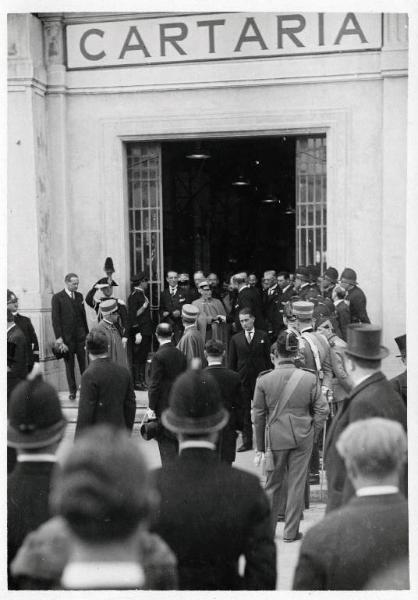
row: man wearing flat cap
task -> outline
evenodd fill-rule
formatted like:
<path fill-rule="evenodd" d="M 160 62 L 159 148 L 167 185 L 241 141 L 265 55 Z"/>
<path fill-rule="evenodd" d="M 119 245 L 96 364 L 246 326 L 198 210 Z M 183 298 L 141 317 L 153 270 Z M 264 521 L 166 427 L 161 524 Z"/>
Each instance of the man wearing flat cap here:
<path fill-rule="evenodd" d="M 14 390 L 11 396 L 9 410 L 7 436 L 8 447 L 16 449 L 18 454 L 16 467 L 8 477 L 7 499 L 8 507 L 8 565 L 10 564 L 27 534 L 49 518 L 50 514 L 48 501 L 51 485 L 51 478 L 56 462 L 55 453 L 65 432 L 66 422 L 57 393 L 54 388 L 42 380 L 42 375 L 37 375 L 33 380 L 21 382 Z M 16 582 L 9 578 L 9 589 L 16 589 Z"/>
<path fill-rule="evenodd" d="M 401 358 L 402 362 L 405 366 L 405 369 L 397 376 L 390 380 L 390 382 L 394 388 L 401 396 L 406 406 L 407 406 L 407 371 L 406 367 L 407 363 L 407 350 L 406 346 L 407 342 L 406 338 L 406 334 L 396 337 L 395 340 L 400 352 L 399 358 Z"/>
<path fill-rule="evenodd" d="M 223 406 L 218 385 L 208 371 L 189 370 L 177 379 L 171 391 L 169 405 L 162 417 L 163 424 L 178 436 L 180 453 L 176 460 L 169 465 L 155 472 L 155 483 L 160 496 L 160 503 L 155 522 L 155 531 L 162 537 L 177 556 L 180 590 L 262 590 L 275 589 L 276 579 L 276 550 L 270 523 L 270 511 L 267 499 L 256 476 L 232 467 L 219 460 L 215 448 L 219 433 L 228 421 L 228 413 Z M 239 575 L 238 562 L 241 555 L 245 557 L 245 567 L 243 575 Z"/>
<path fill-rule="evenodd" d="M 135 388 L 142 391 L 148 390 L 145 380 L 145 374 L 148 355 L 151 349 L 152 336 L 154 329 L 153 321 L 151 317 L 150 302 L 146 293 L 148 288 L 148 279 L 144 271 L 142 271 L 131 277 L 132 289 L 131 293 L 128 298 L 129 341 L 129 352 Z M 139 335 L 142 340 L 138 341 Z"/>
<path fill-rule="evenodd" d="M 100 310 L 102 315 L 102 319 L 96 327 L 96 330 L 102 331 L 106 335 L 108 343 L 108 353 L 112 361 L 126 368 L 129 368 L 128 363 L 126 347 L 124 347 L 119 329 L 115 326 L 118 320 L 118 307 L 116 299 L 110 299 L 101 301 Z"/>
<path fill-rule="evenodd" d="M 191 364 L 193 359 L 198 358 L 202 367 L 207 364 L 204 352 L 204 344 L 202 336 L 197 327 L 197 322 L 200 312 L 197 306 L 190 304 L 184 304 L 181 310 L 182 320 L 184 332 L 180 340 L 177 345 L 177 347 L 186 357 L 189 367 Z"/>
<path fill-rule="evenodd" d="M 358 285 L 356 272 L 350 268 L 345 268 L 341 274 L 340 285 L 347 293 L 346 299 L 349 303 L 351 323 L 370 323 L 370 320 L 368 316 L 366 306 L 367 302 L 366 297 L 362 289 Z"/>
<path fill-rule="evenodd" d="M 406 409 L 401 397 L 396 392 L 381 371 L 381 362 L 389 353 L 386 347 L 381 345 L 381 337 L 382 331 L 380 327 L 372 324 L 363 324 L 359 325 L 351 324 L 347 329 L 348 337 L 344 360 L 346 373 L 354 383 L 350 393 L 343 402 L 341 408 L 333 420 L 326 439 L 324 451 L 328 485 L 328 493 L 327 512 L 335 509 L 346 503 L 353 494 L 353 488 L 347 476 L 344 462 L 338 453 L 336 444 L 341 433 L 349 424 L 361 419 L 380 417 L 397 421 L 407 430 Z M 401 490 L 405 490 L 406 479 L 401 484 Z"/>

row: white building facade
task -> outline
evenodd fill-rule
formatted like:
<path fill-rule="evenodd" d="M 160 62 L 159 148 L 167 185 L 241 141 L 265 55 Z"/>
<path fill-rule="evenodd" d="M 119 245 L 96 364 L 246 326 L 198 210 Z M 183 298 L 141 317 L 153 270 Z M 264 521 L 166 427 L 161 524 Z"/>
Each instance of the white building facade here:
<path fill-rule="evenodd" d="M 290 136 L 309 157 L 309 140 L 320 139 L 325 152 L 321 169 L 321 214 L 310 227 L 317 232 L 308 244 L 310 210 L 303 198 L 305 181 L 302 166 L 296 174 L 295 211 L 295 262 L 355 268 L 360 286 L 367 295 L 370 320 L 383 326 L 384 341 L 393 354 L 385 363 L 396 365 L 394 337 L 406 331 L 406 155 L 408 64 L 407 14 L 295 13 L 142 14 L 138 13 L 9 14 L 8 38 L 8 287 L 18 295 L 22 312 L 31 317 L 40 340 L 41 360 L 50 380 L 65 388 L 62 370 L 49 349 L 53 338 L 50 314 L 51 296 L 62 288 L 66 272 L 76 271 L 83 295 L 101 275 L 105 256 L 113 257 L 119 296 L 126 299 L 131 272 L 147 268 L 156 291 L 164 284 L 165 227 L 163 218 L 164 194 L 159 156 L 166 143 L 192 140 L 247 140 Z M 139 157 L 154 157 L 138 185 L 148 181 L 148 191 L 132 192 L 128 164 L 133 143 Z M 141 225 L 135 225 L 131 212 L 142 212 Z M 146 225 L 143 207 L 151 207 Z M 88 309 L 91 325 L 95 314 Z"/>

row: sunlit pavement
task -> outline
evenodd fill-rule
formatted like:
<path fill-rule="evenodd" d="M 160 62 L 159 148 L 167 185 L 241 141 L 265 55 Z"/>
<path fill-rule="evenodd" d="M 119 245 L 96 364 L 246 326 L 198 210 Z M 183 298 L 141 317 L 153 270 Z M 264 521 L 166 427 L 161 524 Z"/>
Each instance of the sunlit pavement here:
<path fill-rule="evenodd" d="M 301 542 L 283 543 L 283 533 L 284 523 L 278 523 L 276 531 L 276 544 L 278 556 L 278 575 L 277 590 L 288 590 L 292 589 L 293 574 L 298 558 Z M 148 403 L 147 392 L 136 392 L 137 406 L 136 420 L 133 432 L 133 438 L 140 446 L 151 469 L 161 465 L 157 443 L 153 440 L 145 442 L 139 434 L 140 423 Z M 325 483 L 321 493 L 320 485 L 311 486 L 310 493 L 310 508 L 304 511 L 304 518 L 300 526 L 300 530 L 303 534 L 313 525 L 323 518 L 325 509 L 326 493 L 326 487 Z M 77 416 L 78 396 L 76 402 L 68 401 L 68 392 L 60 392 L 60 397 L 65 415 L 68 421 L 68 425 L 65 437 L 58 451 L 58 457 L 60 460 L 72 446 Z M 234 466 L 255 474 L 259 476 L 263 483 L 261 468 L 257 468 L 254 464 L 254 451 L 238 453 Z M 237 443 L 240 445 L 240 438 Z"/>

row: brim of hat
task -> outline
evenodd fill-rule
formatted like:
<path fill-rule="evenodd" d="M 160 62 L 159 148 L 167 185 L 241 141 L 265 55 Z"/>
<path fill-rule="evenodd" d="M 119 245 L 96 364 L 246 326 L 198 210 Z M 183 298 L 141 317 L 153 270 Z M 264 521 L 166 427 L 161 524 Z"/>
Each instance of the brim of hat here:
<path fill-rule="evenodd" d="M 367 354 L 361 353 L 354 351 L 352 351 L 347 348 L 344 349 L 344 352 L 349 355 L 360 358 L 371 360 L 379 360 L 385 358 L 389 355 L 389 349 L 384 346 L 380 346 L 380 350 L 375 354 L 371 355 L 372 354 Z"/>
<path fill-rule="evenodd" d="M 174 433 L 191 433 L 195 434 L 212 433 L 221 430 L 227 423 L 229 418 L 229 414 L 227 410 L 223 408 L 217 413 L 209 417 L 197 419 L 184 417 L 180 417 L 175 414 L 173 410 L 169 408 L 162 413 L 161 420 L 163 425 L 169 430 Z"/>
<path fill-rule="evenodd" d="M 12 448 L 33 449 L 41 448 L 59 441 L 62 437 L 67 421 L 63 419 L 59 421 L 59 422 L 48 428 L 38 430 L 32 433 L 23 433 L 17 430 L 9 424 L 7 428 L 7 445 Z"/>
<path fill-rule="evenodd" d="M 182 318 L 185 322 L 192 323 L 196 322 L 197 321 L 198 315 L 194 316 L 196 317 L 191 317 L 185 316 L 183 313 Z"/>

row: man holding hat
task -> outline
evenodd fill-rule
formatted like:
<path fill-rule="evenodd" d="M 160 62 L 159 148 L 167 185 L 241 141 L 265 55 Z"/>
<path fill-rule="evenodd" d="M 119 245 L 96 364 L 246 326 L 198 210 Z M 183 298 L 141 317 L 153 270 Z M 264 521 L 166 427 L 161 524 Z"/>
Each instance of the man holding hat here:
<path fill-rule="evenodd" d="M 39 362 L 39 346 L 37 336 L 31 321 L 30 318 L 20 314 L 18 310 L 18 299 L 12 291 L 8 289 L 7 292 L 7 308 L 11 310 L 15 324 L 21 330 L 25 337 L 27 349 L 27 371 L 30 372 L 35 362 Z"/>
<path fill-rule="evenodd" d="M 381 362 L 389 353 L 387 348 L 381 345 L 382 328 L 371 324 L 351 324 L 347 329 L 348 335 L 347 346 L 345 350 L 345 369 L 354 384 L 350 393 L 344 401 L 340 410 L 332 422 L 327 437 L 324 450 L 328 484 L 328 493 L 327 512 L 339 507 L 346 502 L 353 494 L 353 488 L 348 478 L 343 461 L 337 451 L 337 441 L 342 431 L 351 423 L 358 420 L 374 417 L 380 417 L 397 421 L 407 430 L 406 409 L 401 397 L 395 391 L 381 371 Z"/>
<path fill-rule="evenodd" d="M 129 369 L 116 363 L 109 358 L 108 339 L 106 333 L 94 327 L 86 337 L 86 348 L 89 355 L 90 363 L 81 378 L 80 397 L 75 436 L 78 437 L 83 430 L 96 424 L 103 423 L 131 431 L 134 423 L 136 410 L 136 401 Z"/>
<path fill-rule="evenodd" d="M 406 333 L 400 336 L 395 338 L 395 341 L 399 349 L 400 353 L 399 357 L 401 358 L 402 362 L 405 366 L 405 370 L 397 376 L 389 381 L 394 388 L 401 396 L 406 406 L 407 406 L 407 371 L 406 367 L 407 363 L 406 335 Z"/>
<path fill-rule="evenodd" d="M 178 349 L 183 352 L 186 357 L 189 367 L 193 359 L 198 358 L 201 362 L 201 366 L 206 366 L 206 359 L 204 353 L 204 343 L 201 335 L 197 327 L 197 322 L 200 312 L 196 305 L 188 304 L 184 304 L 181 310 L 182 320 L 184 331 L 183 335 L 177 345 Z"/>
<path fill-rule="evenodd" d="M 357 276 L 355 271 L 350 268 L 345 268 L 341 274 L 340 285 L 347 293 L 346 299 L 349 303 L 351 323 L 370 323 L 366 308 L 367 301 L 364 292 L 357 286 Z"/>
<path fill-rule="evenodd" d="M 147 390 L 145 379 L 145 374 L 148 355 L 151 349 L 152 336 L 154 328 L 151 316 L 150 303 L 149 299 L 146 294 L 148 287 L 148 279 L 144 271 L 142 271 L 131 277 L 131 281 L 133 288 L 128 300 L 129 340 L 129 351 L 135 388 L 142 391 Z M 136 335 L 140 333 L 141 340 L 138 344 Z"/>
<path fill-rule="evenodd" d="M 215 381 L 208 371 L 189 370 L 176 380 L 171 391 L 169 407 L 162 415 L 163 425 L 178 436 L 180 453 L 175 461 L 155 473 L 156 486 L 161 499 L 155 522 L 155 531 L 162 537 L 177 556 L 180 590 L 262 590 L 275 589 L 276 579 L 276 550 L 270 523 L 270 511 L 267 499 L 256 476 L 234 468 L 220 461 L 214 448 L 219 434 L 228 421 L 228 413 L 222 403 L 219 389 Z M 245 557 L 245 568 L 243 576 L 239 575 L 238 562 L 241 555 Z"/>
<path fill-rule="evenodd" d="M 121 335 L 116 325 L 118 318 L 118 307 L 116 299 L 109 299 L 101 301 L 100 310 L 102 319 L 96 327 L 96 329 L 101 331 L 106 335 L 108 343 L 108 352 L 111 359 L 116 363 L 126 368 L 129 368 L 126 349 L 123 345 Z"/>
<path fill-rule="evenodd" d="M 37 375 L 33 380 L 21 382 L 14 390 L 11 396 L 9 410 L 7 436 L 8 447 L 17 449 L 17 465 L 8 478 L 7 500 L 8 504 L 8 565 L 12 561 L 27 534 L 49 518 L 50 514 L 48 502 L 52 472 L 56 463 L 55 453 L 65 432 L 66 422 L 57 393 L 54 388 L 44 381 L 41 375 Z M 14 582 L 9 579 L 9 587 L 14 590 Z"/>
<path fill-rule="evenodd" d="M 75 273 L 68 273 L 65 278 L 65 288 L 52 296 L 51 304 L 52 310 L 51 314 L 52 320 L 52 324 L 57 344 L 62 349 L 66 370 L 66 374 L 69 390 L 69 400 L 75 400 L 77 389 L 74 368 L 75 370 L 75 357 L 76 355 L 81 375 L 85 369 L 86 364 L 85 345 L 85 339 L 88 332 L 88 328 L 85 309 L 82 294 L 78 292 L 79 278 Z"/>

